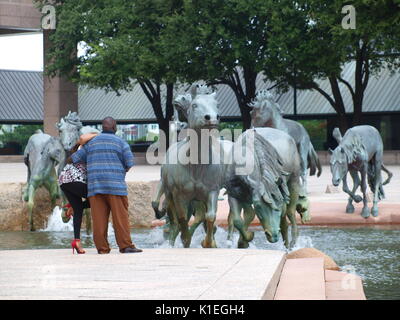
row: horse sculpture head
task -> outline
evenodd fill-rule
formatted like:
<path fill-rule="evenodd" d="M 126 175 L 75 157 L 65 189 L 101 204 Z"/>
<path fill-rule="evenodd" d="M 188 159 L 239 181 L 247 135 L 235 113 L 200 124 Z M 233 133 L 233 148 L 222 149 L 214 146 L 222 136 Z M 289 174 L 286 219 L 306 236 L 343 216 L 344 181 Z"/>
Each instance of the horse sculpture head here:
<path fill-rule="evenodd" d="M 250 113 L 251 117 L 251 123 L 252 127 L 259 127 L 272 126 L 272 121 L 278 117 L 281 117 L 282 113 L 280 106 L 273 100 L 273 95 L 266 90 L 262 90 L 257 93 L 255 100 L 249 106 L 253 109 Z"/>
<path fill-rule="evenodd" d="M 330 167 L 332 175 L 332 183 L 334 186 L 338 186 L 347 173 L 348 169 L 348 161 L 345 148 L 341 144 L 342 140 L 342 136 L 339 129 L 335 128 L 333 131 L 333 136 L 338 143 L 338 147 L 333 150 L 329 149 L 330 154 L 331 152 Z"/>
<path fill-rule="evenodd" d="M 54 160 L 56 166 L 58 164 L 62 161 L 65 152 L 61 143 L 59 139 L 55 137 L 51 137 L 46 143 L 43 147 L 41 154 L 44 157 L 49 157 L 53 162 Z"/>
<path fill-rule="evenodd" d="M 65 150 L 70 150 L 77 142 L 79 138 L 79 134 L 81 127 L 82 129 L 82 124 L 79 117 L 76 112 L 69 112 L 68 115 L 63 118 L 61 118 L 60 122 L 56 124 L 57 129 L 59 130 L 61 142 Z"/>
<path fill-rule="evenodd" d="M 215 97 L 217 93 L 209 93 L 207 86 L 199 86 L 199 88 L 192 86 L 190 95 L 180 95 L 175 99 L 174 104 L 177 109 L 182 112 L 187 119 L 189 128 L 196 129 L 217 129 L 220 122 L 220 118 L 218 106 L 218 102 Z"/>
<path fill-rule="evenodd" d="M 330 167 L 332 175 L 332 183 L 334 186 L 338 186 L 347 173 L 348 169 L 348 162 L 346 154 L 344 149 L 340 146 L 338 146 L 335 150 L 331 151 Z"/>

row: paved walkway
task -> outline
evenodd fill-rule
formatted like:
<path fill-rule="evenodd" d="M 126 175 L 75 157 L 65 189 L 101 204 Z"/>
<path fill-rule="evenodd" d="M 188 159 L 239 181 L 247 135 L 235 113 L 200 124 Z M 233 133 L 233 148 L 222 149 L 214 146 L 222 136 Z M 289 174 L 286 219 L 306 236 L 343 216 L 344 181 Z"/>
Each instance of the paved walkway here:
<path fill-rule="evenodd" d="M 182 299 L 195 300 L 250 300 L 273 299 L 285 259 L 285 253 L 281 251 L 225 249 L 147 249 L 138 254 L 121 254 L 115 249 L 108 255 L 98 255 L 95 249 L 88 249 L 85 255 L 72 255 L 71 250 L 58 249 L 56 250 L 10 250 L 0 251 L 0 299 L 109 299 L 178 300 Z"/>

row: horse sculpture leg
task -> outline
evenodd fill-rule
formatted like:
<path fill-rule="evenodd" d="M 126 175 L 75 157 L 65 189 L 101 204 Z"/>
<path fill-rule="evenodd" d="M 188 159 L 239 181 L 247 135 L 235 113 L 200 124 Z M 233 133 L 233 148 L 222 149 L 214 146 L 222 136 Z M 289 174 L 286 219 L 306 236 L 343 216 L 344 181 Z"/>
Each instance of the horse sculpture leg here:
<path fill-rule="evenodd" d="M 286 215 L 291 223 L 291 239 L 289 248 L 292 248 L 296 244 L 298 236 L 298 228 L 296 220 L 296 207 L 298 203 L 300 189 L 301 187 L 298 182 L 298 179 L 289 182 L 290 200 L 287 206 L 286 211 Z"/>
<path fill-rule="evenodd" d="M 255 212 L 253 208 L 250 204 L 243 204 L 243 206 L 244 228 L 246 236 L 246 238 L 244 238 L 241 234 L 238 241 L 238 248 L 248 248 L 249 244 L 249 242 L 253 240 L 254 236 L 254 232 L 250 231 L 248 231 L 248 228 L 253 220 L 255 216 Z"/>
<path fill-rule="evenodd" d="M 363 210 L 362 208 L 361 216 L 365 218 L 368 218 L 370 214 L 368 206 L 367 193 L 367 163 L 364 163 L 361 172 L 361 188 L 363 195 Z"/>
<path fill-rule="evenodd" d="M 311 216 L 309 211 L 310 209 L 308 197 L 301 196 L 300 198 L 300 195 L 296 206 L 296 211 L 300 214 L 301 218 L 301 221 L 303 224 L 307 222 L 311 221 Z"/>
<path fill-rule="evenodd" d="M 187 217 L 188 215 L 188 208 L 189 206 L 187 202 L 180 196 L 176 194 L 174 194 L 174 205 L 176 210 L 178 223 L 180 228 L 181 234 L 181 238 L 183 245 L 185 248 L 189 248 L 191 243 L 191 238 L 189 230 Z"/>
<path fill-rule="evenodd" d="M 228 216 L 228 233 L 227 240 L 231 242 L 232 242 L 234 230 L 233 213 L 231 208 L 230 208 Z"/>
<path fill-rule="evenodd" d="M 56 203 L 56 200 L 61 198 L 61 193 L 59 185 L 57 181 L 57 177 L 55 171 L 54 172 L 44 183 L 45 188 L 47 189 L 50 195 L 52 205 L 53 209 Z"/>
<path fill-rule="evenodd" d="M 373 183 L 374 188 L 374 192 L 373 207 L 372 206 L 371 212 L 372 216 L 377 217 L 378 215 L 378 202 L 380 198 L 380 194 L 382 186 L 381 170 L 382 164 L 382 156 L 380 155 L 375 155 L 373 164 L 370 164 L 374 166 L 374 175 L 372 183 Z"/>
<path fill-rule="evenodd" d="M 35 231 L 33 217 L 33 213 L 34 201 L 36 190 L 35 186 L 33 184 L 29 184 L 28 187 L 27 191 L 28 197 L 28 202 L 27 206 L 28 210 L 29 223 L 30 231 Z"/>
<path fill-rule="evenodd" d="M 350 169 L 349 172 L 353 180 L 353 188 L 351 192 L 352 194 L 358 201 L 359 203 L 362 199 L 356 197 L 360 197 L 356 195 L 355 194 L 355 193 L 357 189 L 360 185 L 360 181 L 359 176 L 357 171 L 355 170 Z M 352 203 L 354 199 L 352 199 L 354 198 L 350 195 L 348 199 L 348 203 L 346 207 L 346 213 L 354 213 L 354 207 Z M 345 185 L 345 183 L 347 187 L 347 183 L 346 176 L 343 180 L 343 185 Z"/>
<path fill-rule="evenodd" d="M 179 233 L 179 228 L 177 212 L 172 200 L 173 199 L 169 199 L 168 201 L 167 199 L 168 204 L 167 209 L 168 220 L 166 224 L 165 224 L 163 228 L 164 238 L 168 238 L 170 246 L 173 247 L 175 244 L 176 239 Z"/>
<path fill-rule="evenodd" d="M 247 246 L 248 248 L 248 243 L 252 240 L 254 236 L 254 232 L 247 232 L 246 221 L 251 220 L 248 224 L 254 219 L 255 212 L 251 207 L 251 212 L 246 206 L 245 219 L 245 223 L 241 217 L 241 212 L 243 205 L 236 199 L 230 196 L 229 195 L 228 201 L 230 208 L 230 218 L 234 227 L 238 230 L 240 234 L 240 238 L 238 244 L 238 248 L 245 248 L 246 246 L 245 242 L 247 242 Z M 252 219 L 251 217 L 252 214 Z"/>
<path fill-rule="evenodd" d="M 189 229 L 189 230 L 191 237 L 192 237 L 194 233 L 197 228 L 205 219 L 205 213 L 206 209 L 204 205 L 201 203 L 197 201 L 193 201 L 195 202 L 191 205 L 193 206 L 191 209 L 190 216 L 194 215 L 194 220 L 192 224 Z M 189 219 L 191 218 L 189 217 L 188 217 Z"/>
<path fill-rule="evenodd" d="M 298 147 L 299 148 L 300 162 L 300 167 L 301 183 L 305 197 L 307 194 L 307 185 L 308 165 L 308 164 L 309 143 L 303 142 L 301 142 Z"/>
<path fill-rule="evenodd" d="M 283 241 L 286 248 L 289 248 L 290 245 L 288 233 L 288 224 L 287 217 L 284 213 L 281 217 L 280 228 Z"/>
<path fill-rule="evenodd" d="M 206 235 L 205 239 L 201 243 L 203 248 L 216 248 L 216 243 L 214 237 L 214 226 L 216 217 L 217 207 L 218 195 L 219 191 L 213 191 L 209 193 L 207 204 L 207 211 L 205 217 L 206 224 L 207 226 Z"/>
<path fill-rule="evenodd" d="M 89 235 L 92 233 L 92 227 L 91 212 L 89 208 L 85 208 L 87 209 L 84 209 L 83 213 L 85 216 L 86 234 Z"/>

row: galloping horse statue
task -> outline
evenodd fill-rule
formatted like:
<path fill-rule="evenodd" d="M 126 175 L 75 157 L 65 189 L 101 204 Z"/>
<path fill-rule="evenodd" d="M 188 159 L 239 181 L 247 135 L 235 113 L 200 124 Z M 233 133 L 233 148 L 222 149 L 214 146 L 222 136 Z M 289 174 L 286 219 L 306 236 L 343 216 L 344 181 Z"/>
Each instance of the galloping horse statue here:
<path fill-rule="evenodd" d="M 202 152 L 208 152 L 208 158 L 219 158 L 221 149 L 220 140 L 216 138 L 218 146 L 213 143 L 208 144 L 207 151 L 199 149 L 210 136 L 204 137 L 200 131 L 208 133 L 219 126 L 219 118 L 218 103 L 215 97 L 216 93 L 208 93 L 208 88 L 204 86 L 192 86 L 190 98 L 186 98 L 181 105 L 187 115 L 188 128 L 193 130 L 197 138 L 189 136 L 171 145 L 166 154 L 166 160 L 161 169 L 161 177 L 162 181 L 159 188 L 160 192 L 164 193 L 170 224 L 170 244 L 173 245 L 180 230 L 184 247 L 190 247 L 191 238 L 196 227 L 204 221 L 206 228 L 206 236 L 202 243 L 202 247 L 216 247 L 214 236 L 218 195 L 223 183 L 225 166 L 220 163 L 212 163 L 202 164 Z M 187 163 L 182 163 L 178 155 L 189 155 L 191 160 Z M 189 230 L 188 220 L 195 211 L 195 222 Z M 177 161 L 169 161 L 174 158 L 173 154 L 178 156 Z M 195 157 L 195 151 L 199 151 Z"/>
<path fill-rule="evenodd" d="M 28 170 L 27 186 L 24 191 L 24 200 L 28 202 L 28 209 L 30 230 L 34 231 L 33 211 L 34 203 L 34 199 L 36 191 L 39 187 L 44 186 L 49 191 L 51 199 L 52 205 L 54 207 L 56 199 L 60 198 L 60 190 L 56 173 L 55 166 L 62 161 L 65 156 L 64 151 L 59 139 L 43 133 L 41 130 L 39 130 L 29 138 L 27 145 L 24 151 L 24 160 Z"/>
<path fill-rule="evenodd" d="M 282 116 L 282 111 L 280 107 L 273 99 L 271 94 L 265 90 L 261 90 L 257 94 L 255 99 L 251 105 L 252 109 L 251 113 L 251 123 L 252 127 L 272 127 L 286 132 L 294 139 L 300 156 L 301 172 L 301 178 L 304 190 L 307 192 L 307 171 L 310 167 L 310 175 L 313 176 L 317 171 L 317 177 L 319 177 L 322 171 L 320 162 L 318 157 L 310 140 L 310 138 L 305 128 L 301 124 L 296 121 L 288 119 L 284 119 Z"/>
<path fill-rule="evenodd" d="M 377 204 L 379 200 L 384 198 L 384 191 L 382 186 L 390 182 L 392 174 L 383 164 L 383 143 L 378 130 L 371 126 L 367 125 L 360 125 L 347 130 L 343 138 L 338 128 L 334 128 L 333 135 L 338 143 L 337 149 L 329 150 L 331 153 L 330 167 L 332 174 L 332 184 L 337 187 L 343 180 L 343 191 L 350 195 L 346 209 L 346 213 L 354 213 L 353 199 L 356 203 L 363 201 L 363 208 L 361 213 L 361 217 L 368 218 L 370 214 L 367 197 L 367 181 L 374 195 L 373 200 L 373 206 L 371 212 L 374 217 L 378 216 L 378 208 Z M 353 179 L 353 188 L 351 191 L 347 184 L 347 173 L 348 171 Z M 358 173 L 360 171 L 361 179 L 361 189 L 363 194 L 363 198 L 355 194 L 356 190 L 360 185 L 360 179 Z M 381 170 L 384 170 L 388 175 L 387 180 L 382 183 Z"/>
<path fill-rule="evenodd" d="M 232 148 L 232 152 L 241 152 L 252 158 L 254 162 L 254 168 L 249 174 L 239 175 L 235 173 L 236 168 L 242 166 L 234 161 L 227 172 L 226 185 L 233 223 L 240 233 L 239 247 L 247 247 L 254 235 L 246 230 L 256 214 L 260 221 L 268 241 L 273 243 L 278 241 L 280 231 L 287 248 L 293 247 L 296 242 L 298 231 L 295 215 L 299 202 L 299 196 L 302 190 L 300 180 L 300 159 L 294 139 L 284 132 L 273 128 L 254 128 L 246 131 L 241 135 Z M 292 225 L 292 238 L 289 242 L 288 231 L 288 218 Z M 239 215 L 244 208 L 244 222 Z M 248 139 L 253 135 L 253 141 L 249 143 L 252 139 Z"/>

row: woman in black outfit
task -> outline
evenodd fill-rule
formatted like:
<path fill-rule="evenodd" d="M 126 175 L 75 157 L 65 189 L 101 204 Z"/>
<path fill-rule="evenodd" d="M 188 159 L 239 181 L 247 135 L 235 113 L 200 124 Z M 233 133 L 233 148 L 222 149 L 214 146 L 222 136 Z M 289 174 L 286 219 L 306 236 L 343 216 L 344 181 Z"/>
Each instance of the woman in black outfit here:
<path fill-rule="evenodd" d="M 59 181 L 60 187 L 69 202 L 69 204 L 73 210 L 73 217 L 74 239 L 71 244 L 74 253 L 75 249 L 78 254 L 84 254 L 85 252 L 82 248 L 80 241 L 80 232 L 82 221 L 83 209 L 91 207 L 87 198 L 87 186 L 86 167 L 82 164 L 71 164 L 66 164 L 59 177 Z M 79 143 L 71 149 L 71 154 L 77 150 L 79 146 Z M 85 197 L 85 201 L 81 200 Z"/>

